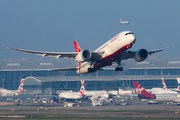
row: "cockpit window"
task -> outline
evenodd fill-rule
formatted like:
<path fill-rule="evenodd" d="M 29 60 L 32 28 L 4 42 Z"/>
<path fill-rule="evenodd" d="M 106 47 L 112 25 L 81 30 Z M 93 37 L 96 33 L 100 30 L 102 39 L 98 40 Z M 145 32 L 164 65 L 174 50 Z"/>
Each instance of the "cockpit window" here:
<path fill-rule="evenodd" d="M 133 34 L 131 31 L 130 33 L 127 33 L 124 35 Z"/>

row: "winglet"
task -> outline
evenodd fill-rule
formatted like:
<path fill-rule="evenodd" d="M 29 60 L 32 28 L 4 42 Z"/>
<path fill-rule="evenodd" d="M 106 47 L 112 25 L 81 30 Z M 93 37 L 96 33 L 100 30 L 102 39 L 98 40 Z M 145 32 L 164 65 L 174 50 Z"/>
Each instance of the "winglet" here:
<path fill-rule="evenodd" d="M 76 52 L 81 52 L 81 50 L 79 46 L 76 41 L 73 41 L 73 42 L 75 49 Z"/>
<path fill-rule="evenodd" d="M 136 92 L 137 93 L 139 98 L 142 99 L 154 99 L 157 97 L 155 95 L 148 92 L 136 81 L 133 81 L 133 82 Z"/>

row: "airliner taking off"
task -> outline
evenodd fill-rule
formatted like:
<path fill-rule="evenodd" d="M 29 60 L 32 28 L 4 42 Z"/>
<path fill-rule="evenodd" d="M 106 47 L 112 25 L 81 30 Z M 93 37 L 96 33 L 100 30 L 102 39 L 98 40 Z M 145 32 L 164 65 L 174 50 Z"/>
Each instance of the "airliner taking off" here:
<path fill-rule="evenodd" d="M 148 51 L 145 49 L 140 49 L 137 51 L 131 51 L 129 50 L 133 45 L 135 43 L 136 39 L 134 35 L 131 31 L 124 31 L 119 33 L 101 46 L 94 51 L 85 50 L 81 50 L 79 46 L 76 41 L 72 42 L 74 43 L 75 51 L 77 52 L 50 52 L 36 51 L 20 49 L 8 48 L 10 49 L 19 51 L 24 52 L 31 53 L 39 55 L 43 56 L 41 57 L 47 56 L 59 58 L 70 58 L 75 60 L 78 61 L 78 67 L 72 68 L 63 68 L 51 70 L 49 71 L 59 71 L 76 70 L 77 75 L 78 74 L 91 73 L 101 69 L 106 66 L 110 66 L 114 63 L 112 62 L 116 62 L 118 65 L 115 70 L 118 71 L 123 71 L 123 67 L 120 67 L 120 65 L 122 60 L 126 60 L 130 58 L 134 58 L 136 60 L 134 61 L 140 62 L 144 60 L 150 55 L 157 52 L 163 51 L 163 50 L 172 47 L 170 46 L 165 48 L 152 51 Z"/>
<path fill-rule="evenodd" d="M 0 89 L 0 92 L 2 96 L 12 96 L 16 95 L 17 96 L 23 93 L 24 89 L 23 91 L 24 80 L 23 78 L 20 82 L 20 84 L 18 90 L 13 91 L 15 90 Z"/>

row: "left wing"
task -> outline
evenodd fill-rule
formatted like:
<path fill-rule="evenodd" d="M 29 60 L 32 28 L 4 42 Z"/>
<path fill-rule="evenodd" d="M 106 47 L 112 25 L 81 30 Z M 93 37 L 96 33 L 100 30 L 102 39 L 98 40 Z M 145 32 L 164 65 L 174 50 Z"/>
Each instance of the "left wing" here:
<path fill-rule="evenodd" d="M 77 67 L 75 68 L 60 68 L 49 70 L 50 71 L 69 71 L 78 70 L 80 68 Z"/>
<path fill-rule="evenodd" d="M 125 51 L 123 54 L 122 52 L 122 56 L 119 58 L 122 60 L 131 58 L 135 58 L 134 57 L 137 51 L 130 51 L 129 50 Z M 151 54 L 159 52 L 172 47 L 172 45 L 161 49 L 150 51 L 148 51 L 148 54 L 151 55 Z"/>
<path fill-rule="evenodd" d="M 46 56 L 60 58 L 70 58 L 74 59 L 75 57 L 78 53 L 76 52 L 52 52 L 38 51 L 27 50 L 23 49 L 9 48 L 7 49 L 9 49 L 23 52 L 30 53 L 42 56 L 42 57 Z"/>
<path fill-rule="evenodd" d="M 9 49 L 23 52 L 30 53 L 42 56 L 42 57 L 46 56 L 60 58 L 68 58 L 75 59 L 75 57 L 80 53 L 78 52 L 52 52 L 38 51 L 29 50 L 21 49 L 11 48 L 7 48 Z M 104 52 L 102 51 L 93 51 L 92 53 L 91 51 L 92 57 L 92 59 L 99 59 Z"/>

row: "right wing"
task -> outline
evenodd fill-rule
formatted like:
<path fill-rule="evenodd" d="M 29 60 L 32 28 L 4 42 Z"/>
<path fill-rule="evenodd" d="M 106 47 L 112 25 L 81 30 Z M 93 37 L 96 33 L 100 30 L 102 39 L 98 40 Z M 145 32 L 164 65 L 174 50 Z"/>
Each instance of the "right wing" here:
<path fill-rule="evenodd" d="M 135 58 L 134 57 L 137 51 L 125 51 L 125 52 L 121 54 L 123 55 L 119 58 L 122 60 L 131 58 Z M 159 52 L 172 47 L 172 45 L 161 49 L 151 51 L 147 51 L 150 56 L 151 54 Z"/>

